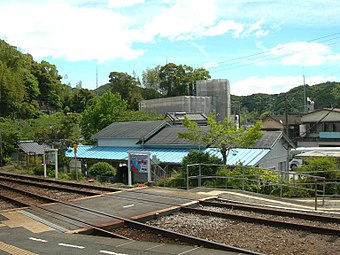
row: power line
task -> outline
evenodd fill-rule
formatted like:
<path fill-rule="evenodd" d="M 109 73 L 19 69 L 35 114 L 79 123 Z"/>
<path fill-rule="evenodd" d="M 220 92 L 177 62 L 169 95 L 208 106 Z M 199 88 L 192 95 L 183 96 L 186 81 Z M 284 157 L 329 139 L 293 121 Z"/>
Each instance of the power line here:
<path fill-rule="evenodd" d="M 212 73 L 217 72 L 238 68 L 270 60 L 281 58 L 300 53 L 314 50 L 316 47 L 312 48 L 306 50 L 298 51 L 277 56 L 267 55 L 272 51 L 270 50 L 269 50 L 253 54 L 235 58 L 228 60 L 217 62 L 217 64 L 222 64 L 215 68 L 213 67 L 215 70 L 212 71 Z M 334 45 L 340 43 L 340 40 L 336 39 L 340 39 L 340 32 L 337 32 L 332 34 L 313 39 L 307 42 L 313 42 L 318 41 L 321 43 L 328 42 L 336 40 L 338 40 L 337 41 L 327 44 L 328 45 Z M 282 50 L 289 47 L 287 46 L 283 47 L 279 50 Z M 339 35 L 339 36 L 334 37 L 335 35 Z"/>

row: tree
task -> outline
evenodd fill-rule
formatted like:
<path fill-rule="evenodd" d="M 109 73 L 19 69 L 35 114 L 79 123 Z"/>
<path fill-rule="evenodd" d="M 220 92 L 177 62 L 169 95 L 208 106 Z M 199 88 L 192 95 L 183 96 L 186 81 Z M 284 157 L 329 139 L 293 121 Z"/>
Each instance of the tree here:
<path fill-rule="evenodd" d="M 73 141 L 78 140 L 80 136 L 79 129 L 79 114 L 75 113 L 70 113 L 64 114 L 63 112 L 59 112 L 51 115 L 45 115 L 41 117 L 36 121 L 36 125 L 34 133 L 34 140 L 42 144 L 47 144 L 54 148 L 64 149 L 71 145 Z"/>
<path fill-rule="evenodd" d="M 159 76 L 161 80 L 160 86 L 162 93 L 166 95 L 167 96 L 174 96 L 185 95 L 187 91 L 186 85 L 183 81 L 183 79 L 185 75 L 185 71 L 182 65 L 177 65 L 173 63 L 169 63 L 164 66 L 161 67 L 160 71 Z"/>
<path fill-rule="evenodd" d="M 37 79 L 39 83 L 39 89 L 40 93 L 39 97 L 38 97 L 40 101 L 45 102 L 47 101 L 48 106 L 51 106 L 55 108 L 59 108 L 62 107 L 62 102 L 59 94 L 62 89 L 62 85 L 61 82 L 62 76 L 59 75 L 56 66 L 46 61 L 41 61 L 41 63 L 34 62 L 32 68 L 32 73 Z"/>
<path fill-rule="evenodd" d="M 73 91 L 72 99 L 70 103 L 70 110 L 73 112 L 82 113 L 86 108 L 94 97 L 94 93 L 88 89 L 80 88 L 76 87 Z"/>
<path fill-rule="evenodd" d="M 17 142 L 20 140 L 21 134 L 21 130 L 20 126 L 18 126 L 16 122 L 7 118 L 4 118 L 0 117 L 0 147 L 1 145 L 0 152 L 0 165 L 1 167 L 3 163 L 7 163 L 10 161 L 11 157 L 12 154 L 17 151 L 16 146 Z"/>
<path fill-rule="evenodd" d="M 196 150 L 192 150 L 182 160 L 182 170 L 185 174 L 186 173 L 187 167 L 189 164 L 218 164 L 216 165 L 222 164 L 222 163 L 221 159 L 215 156 L 211 156 L 208 152 L 203 152 Z M 215 175 L 216 169 L 218 168 L 214 167 L 216 168 L 209 166 L 201 166 L 201 174 L 204 175 Z M 193 176 L 194 175 L 199 175 L 199 173 L 198 168 L 192 168 L 192 169 L 189 174 L 189 175 Z"/>
<path fill-rule="evenodd" d="M 185 74 L 184 81 L 187 85 L 186 84 L 188 90 L 187 95 L 196 95 L 196 82 L 199 80 L 206 80 L 210 78 L 211 78 L 209 71 L 203 68 L 193 69 L 192 67 L 185 65 L 183 67 L 185 71 Z"/>
<path fill-rule="evenodd" d="M 104 93 L 101 97 L 93 99 L 92 104 L 88 107 L 85 110 L 82 114 L 82 117 L 80 123 L 81 130 L 84 137 L 88 142 L 92 135 L 96 133 L 113 122 L 119 120 L 124 114 L 127 109 L 127 101 L 123 100 L 120 94 L 109 92 Z"/>
<path fill-rule="evenodd" d="M 183 125 L 187 128 L 187 132 L 183 133 L 178 133 L 178 137 L 186 139 L 197 142 L 202 145 L 207 146 L 218 148 L 222 156 L 224 165 L 227 163 L 227 156 L 230 149 L 236 147 L 238 148 L 247 147 L 251 145 L 264 134 L 260 131 L 261 127 L 261 121 L 258 122 L 250 128 L 246 129 L 242 128 L 237 129 L 237 126 L 232 122 L 226 119 L 222 122 L 217 122 L 214 115 L 210 113 L 207 124 L 211 128 L 206 132 L 194 122 L 190 121 L 186 116 L 184 122 L 183 120 Z"/>
<path fill-rule="evenodd" d="M 203 68 L 199 68 L 194 70 L 193 68 L 187 65 L 177 65 L 173 63 L 169 63 L 159 69 L 160 87 L 162 94 L 168 96 L 195 95 L 195 86 L 197 80 L 205 80 L 210 78 L 209 72 Z"/>
<path fill-rule="evenodd" d="M 151 69 L 147 68 L 142 74 L 142 83 L 145 88 L 153 89 L 154 90 L 160 92 L 160 83 L 161 81 L 159 76 L 161 67 L 162 66 L 158 65 L 156 67 Z"/>
<path fill-rule="evenodd" d="M 122 99 L 127 101 L 128 105 L 129 108 L 132 109 L 137 110 L 139 101 L 141 99 L 141 95 L 140 91 L 139 82 L 136 78 L 126 73 L 120 72 L 111 72 L 109 76 L 109 81 L 111 85 L 111 89 L 113 93 L 118 93 L 121 95 Z"/>

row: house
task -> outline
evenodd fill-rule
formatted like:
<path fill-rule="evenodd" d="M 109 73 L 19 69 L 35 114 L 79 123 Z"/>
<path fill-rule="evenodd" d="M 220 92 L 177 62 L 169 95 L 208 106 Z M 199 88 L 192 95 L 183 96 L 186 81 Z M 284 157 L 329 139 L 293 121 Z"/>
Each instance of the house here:
<path fill-rule="evenodd" d="M 40 145 L 39 144 L 35 142 L 30 140 L 25 140 L 27 141 L 19 141 L 17 144 L 20 150 L 20 153 L 16 155 L 13 155 L 13 158 L 16 158 L 17 161 L 25 161 L 25 163 L 27 166 L 31 165 L 35 165 L 35 167 L 38 163 L 38 161 L 42 161 L 42 157 L 44 154 L 44 150 L 45 150 L 44 146 Z M 24 156 L 24 160 L 23 159 Z"/>
<path fill-rule="evenodd" d="M 258 162 L 257 166 L 262 167 L 267 169 L 269 168 L 273 168 L 280 171 L 288 171 L 289 167 L 288 168 L 289 156 L 289 152 L 291 148 L 295 148 L 295 145 L 283 131 L 266 131 L 262 137 L 252 146 L 252 148 L 263 149 L 267 149 L 270 151 Z"/>
<path fill-rule="evenodd" d="M 272 115 L 265 117 L 262 121 L 262 130 L 273 131 L 283 131 L 287 130 L 287 122 L 288 124 L 288 137 L 293 141 L 299 137 L 299 126 L 301 123 L 301 116 L 299 115 L 287 115 L 289 116 L 281 115 Z"/>
<path fill-rule="evenodd" d="M 326 108 L 318 110 L 305 114 L 301 119 L 300 132 L 300 136 L 297 140 L 298 147 L 331 147 L 340 146 L 340 108 Z"/>
<path fill-rule="evenodd" d="M 164 168 L 167 168 L 181 164 L 183 158 L 193 149 L 200 150 L 204 152 L 208 152 L 212 155 L 221 156 L 217 148 L 209 148 L 185 139 L 178 138 L 178 132 L 186 132 L 186 128 L 182 126 L 173 126 L 165 121 L 134 121 L 130 122 L 115 122 L 103 129 L 92 137 L 97 140 L 97 146 L 78 146 L 77 153 L 77 158 L 83 160 L 108 160 L 119 169 L 126 166 L 129 152 L 144 153 L 150 153 L 152 162 L 156 162 Z M 260 166 L 266 168 L 272 168 L 282 170 L 286 170 L 289 148 L 294 146 L 286 135 L 281 131 L 265 131 L 263 137 L 251 148 L 235 148 L 228 154 L 227 163 L 233 165 L 242 162 L 243 165 L 252 166 Z M 74 152 L 70 149 L 65 155 L 69 157 L 74 157 Z M 208 131 L 209 126 L 201 126 L 202 129 Z"/>
<path fill-rule="evenodd" d="M 156 121 L 142 121 L 120 122 L 114 122 L 97 133 L 91 137 L 97 141 L 98 146 L 128 147 L 143 147 L 144 143 L 156 133 L 164 127 L 170 125 L 168 122 L 160 120 Z"/>

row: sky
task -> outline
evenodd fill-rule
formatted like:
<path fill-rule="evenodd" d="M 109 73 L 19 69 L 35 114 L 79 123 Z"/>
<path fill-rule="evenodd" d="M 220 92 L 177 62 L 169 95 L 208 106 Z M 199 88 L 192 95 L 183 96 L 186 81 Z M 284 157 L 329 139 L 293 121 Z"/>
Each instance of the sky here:
<path fill-rule="evenodd" d="M 204 68 L 209 70 L 212 79 L 228 79 L 231 87 L 231 94 L 241 96 L 257 93 L 276 94 L 286 92 L 292 88 L 302 85 L 305 77 L 305 84 L 312 85 L 328 81 L 340 81 L 340 2 L 336 0 L 297 0 L 293 1 L 275 0 L 108 0 L 0 0 L 0 38 L 19 49 L 22 53 L 30 53 L 37 62 L 44 60 L 56 65 L 63 82 L 74 87 L 80 82 L 83 88 L 93 89 L 108 82 L 110 72 L 124 72 L 142 78 L 142 73 L 148 69 L 169 63 L 188 65 L 194 68 Z"/>

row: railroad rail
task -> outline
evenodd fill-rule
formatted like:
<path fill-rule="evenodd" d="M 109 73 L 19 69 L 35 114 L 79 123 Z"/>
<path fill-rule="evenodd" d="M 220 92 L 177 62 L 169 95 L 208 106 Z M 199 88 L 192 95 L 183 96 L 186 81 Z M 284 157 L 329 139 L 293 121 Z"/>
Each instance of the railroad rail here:
<path fill-rule="evenodd" d="M 29 175 L 24 175 L 15 173 L 11 173 L 2 171 L 0 171 L 0 177 L 3 176 L 15 178 L 20 179 L 29 180 L 39 182 L 41 183 L 56 184 L 64 185 L 70 187 L 74 187 L 87 189 L 96 190 L 104 192 L 112 192 L 121 191 L 122 189 L 104 186 L 95 185 L 86 183 L 74 182 L 67 181 L 50 178 L 41 177 Z"/>
<path fill-rule="evenodd" d="M 103 216 L 108 217 L 121 222 L 119 225 L 127 226 L 132 228 L 141 230 L 145 230 L 154 234 L 161 235 L 175 240 L 179 240 L 186 243 L 202 246 L 206 248 L 219 249 L 217 250 L 230 251 L 237 252 L 243 254 L 247 254 L 260 255 L 261 253 L 256 252 L 215 242 L 196 237 L 183 234 L 150 225 L 137 221 L 106 213 L 95 210 L 81 206 L 66 202 L 55 200 L 55 202 L 79 209 L 89 213 Z M 111 234 L 103 228 L 88 223 L 81 219 L 65 214 L 60 213 L 55 211 L 41 206 L 36 206 L 40 209 L 46 210 L 50 213 L 55 213 L 59 215 L 82 223 L 93 228 L 97 232 L 107 234 L 115 237 L 127 239 L 125 236 L 117 235 L 113 233 Z M 30 208 L 34 210 L 34 207 Z"/>
<path fill-rule="evenodd" d="M 199 200 L 195 198 L 188 199 L 188 196 L 172 195 L 171 202 L 161 202 L 159 197 L 169 197 L 169 194 L 157 194 L 148 192 L 148 189 L 135 190 L 131 189 L 123 193 L 107 193 L 100 195 L 103 197 L 113 197 L 117 199 L 135 201 L 146 204 L 151 203 L 163 204 L 173 208 L 166 213 L 176 214 L 181 212 L 227 219 L 231 219 L 242 222 L 246 222 L 281 228 L 305 231 L 307 236 L 309 232 L 330 236 L 330 235 L 337 239 L 340 235 L 340 227 L 331 227 L 315 226 L 311 224 L 303 224 L 275 219 L 269 219 L 263 218 L 258 215 L 254 216 L 238 215 L 238 213 L 218 212 L 206 208 L 209 207 L 223 208 L 236 211 L 237 210 L 277 216 L 281 216 L 318 222 L 340 224 L 340 218 L 326 215 L 306 213 L 288 210 L 242 204 L 220 199 L 212 200 Z M 121 226 L 125 226 L 150 232 L 183 242 L 210 248 L 249 254 L 261 254 L 255 252 L 198 237 L 169 230 L 148 224 L 148 220 L 159 218 L 161 215 L 156 214 L 145 217 L 133 217 L 139 220 L 133 220 L 84 207 L 69 202 L 61 201 L 59 199 L 47 198 L 48 202 L 58 203 L 80 210 L 92 215 L 95 214 L 99 217 L 107 217 L 113 219 L 117 227 Z M 82 218 L 78 218 L 73 215 L 61 213 L 45 206 L 28 204 L 21 204 L 29 207 L 29 209 L 47 213 L 51 215 L 79 223 L 79 227 L 85 227 L 88 232 L 91 231 L 95 234 L 127 239 L 128 237 L 109 231 L 107 227 L 112 227 L 113 225 L 104 227 L 100 227 L 94 224 L 88 222 Z M 186 206 L 181 203 L 181 199 L 191 200 L 191 206 Z M 38 194 L 21 190 L 23 194 L 35 196 Z M 13 188 L 5 185 L 2 189 Z M 138 196 L 144 194 L 143 198 Z"/>
<path fill-rule="evenodd" d="M 68 192 L 77 193 L 84 195 L 91 196 L 98 195 L 102 194 L 102 192 L 94 191 L 83 189 L 73 188 L 62 186 L 55 185 L 46 183 L 39 183 L 35 181 L 18 179 L 17 178 L 5 177 L 1 177 L 0 175 L 0 181 L 6 182 L 17 183 L 23 185 L 27 185 L 34 186 L 47 189 L 52 189 L 64 191 Z"/>

